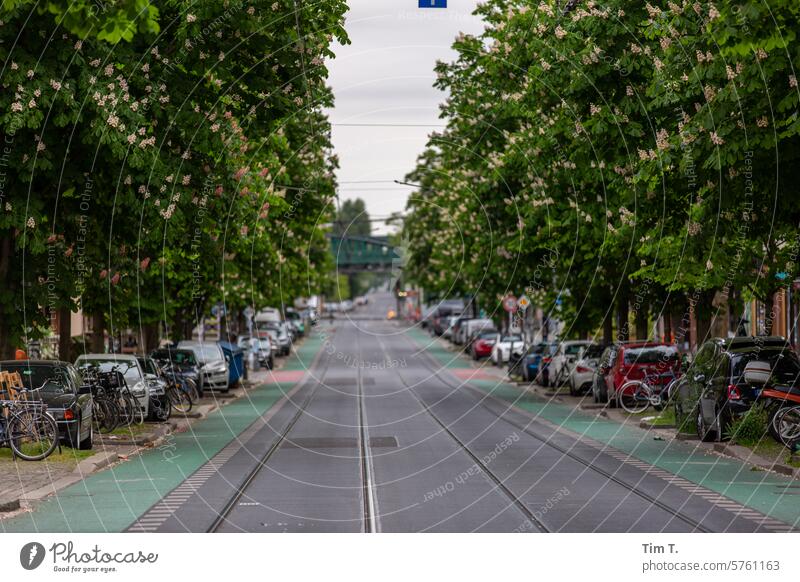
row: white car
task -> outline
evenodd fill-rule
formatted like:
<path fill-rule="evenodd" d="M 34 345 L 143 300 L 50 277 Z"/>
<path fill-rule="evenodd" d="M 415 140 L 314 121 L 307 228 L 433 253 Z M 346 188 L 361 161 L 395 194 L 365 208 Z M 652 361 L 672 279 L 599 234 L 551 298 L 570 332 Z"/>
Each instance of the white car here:
<path fill-rule="evenodd" d="M 452 339 L 454 329 L 454 325 L 458 318 L 458 316 L 453 316 L 448 318 L 448 323 L 442 334 L 442 337 Z"/>
<path fill-rule="evenodd" d="M 557 349 L 550 362 L 549 367 L 549 376 L 551 385 L 557 387 L 562 385 L 567 381 L 567 377 L 571 367 L 575 362 L 583 350 L 594 344 L 589 340 L 571 340 L 560 342 Z"/>
<path fill-rule="evenodd" d="M 498 338 L 492 350 L 491 356 L 491 360 L 493 364 L 498 366 L 508 362 L 513 348 L 517 351 L 521 350 L 524 346 L 523 338 L 519 334 L 504 335 L 498 334 Z"/>
<path fill-rule="evenodd" d="M 605 346 L 598 344 L 593 344 L 582 351 L 578 358 L 569 370 L 566 382 L 569 387 L 570 394 L 574 396 L 582 395 L 591 390 L 593 380 L 596 368 L 598 367 L 601 356 L 605 350 Z"/>
<path fill-rule="evenodd" d="M 458 336 L 456 339 L 456 343 L 469 347 L 469 344 L 472 339 L 478 332 L 493 328 L 495 327 L 492 319 L 482 318 L 470 319 L 462 322 L 458 332 Z"/>
<path fill-rule="evenodd" d="M 200 365 L 200 379 L 199 390 L 217 389 L 223 392 L 228 392 L 230 388 L 229 383 L 229 378 L 228 365 L 222 350 L 215 342 L 204 342 L 184 340 L 179 342 L 178 349 L 188 349 L 193 351 L 197 360 Z"/>
<path fill-rule="evenodd" d="M 144 371 L 135 355 L 129 354 L 83 354 L 78 357 L 75 363 L 75 367 L 80 370 L 87 367 L 96 367 L 103 372 L 108 372 L 115 369 L 123 375 L 127 386 L 143 411 L 145 418 L 149 416 L 149 408 L 150 394 Z"/>

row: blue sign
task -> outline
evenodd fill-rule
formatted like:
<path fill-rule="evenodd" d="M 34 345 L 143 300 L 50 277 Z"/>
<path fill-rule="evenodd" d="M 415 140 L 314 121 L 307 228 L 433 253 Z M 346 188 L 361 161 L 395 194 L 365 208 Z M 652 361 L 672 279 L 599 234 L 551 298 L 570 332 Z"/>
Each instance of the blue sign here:
<path fill-rule="evenodd" d="M 418 0 L 418 8 L 447 8 L 447 0 Z"/>

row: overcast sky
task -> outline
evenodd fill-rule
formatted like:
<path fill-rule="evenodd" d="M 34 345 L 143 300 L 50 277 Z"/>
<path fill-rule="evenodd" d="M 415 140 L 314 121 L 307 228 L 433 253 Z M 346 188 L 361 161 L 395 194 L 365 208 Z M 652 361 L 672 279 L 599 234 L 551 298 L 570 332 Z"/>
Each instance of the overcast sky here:
<path fill-rule="evenodd" d="M 449 48 L 458 32 L 477 33 L 482 29 L 481 20 L 471 15 L 478 0 L 449 0 L 447 9 L 419 9 L 417 0 L 350 0 L 346 26 L 352 44 L 333 47 L 337 57 L 329 62 L 330 80 L 335 96 L 335 109 L 328 112 L 333 126 L 333 143 L 340 160 L 338 175 L 341 200 L 360 197 L 365 200 L 369 214 L 380 219 L 404 209 L 406 199 L 413 189 L 391 183 L 395 178 L 400 180 L 414 167 L 417 155 L 422 151 L 429 135 L 440 123 L 438 106 L 444 94 L 432 87 L 435 77 L 433 69 L 437 60 L 452 60 L 454 52 Z M 423 127 L 346 126 L 336 124 L 396 124 L 419 125 Z M 383 223 L 373 223 L 376 232 L 386 232 Z"/>

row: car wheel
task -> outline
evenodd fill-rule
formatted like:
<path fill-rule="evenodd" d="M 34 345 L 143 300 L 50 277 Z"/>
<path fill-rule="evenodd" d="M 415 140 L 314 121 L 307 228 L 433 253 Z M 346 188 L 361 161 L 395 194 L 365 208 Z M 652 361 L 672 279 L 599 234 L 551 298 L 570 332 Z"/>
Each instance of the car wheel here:
<path fill-rule="evenodd" d="M 697 434 L 701 441 L 706 442 L 713 442 L 717 440 L 718 436 L 716 431 L 709 427 L 705 420 L 700 406 L 698 404 L 696 419 L 696 428 Z"/>
<path fill-rule="evenodd" d="M 89 434 L 85 439 L 81 440 L 78 446 L 79 450 L 91 450 L 93 447 L 93 423 L 90 423 Z"/>
<path fill-rule="evenodd" d="M 569 387 L 569 391 L 570 395 L 575 396 L 579 396 L 579 392 L 576 388 L 574 383 L 574 379 L 570 378 L 569 383 L 568 381 Z"/>

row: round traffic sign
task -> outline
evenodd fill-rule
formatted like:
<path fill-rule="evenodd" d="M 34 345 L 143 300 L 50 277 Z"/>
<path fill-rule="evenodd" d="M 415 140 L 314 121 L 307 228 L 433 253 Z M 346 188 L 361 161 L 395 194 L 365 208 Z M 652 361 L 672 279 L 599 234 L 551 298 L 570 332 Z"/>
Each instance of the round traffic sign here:
<path fill-rule="evenodd" d="M 512 294 L 503 299 L 503 307 L 507 312 L 511 313 L 516 312 L 518 306 L 516 298 Z"/>

